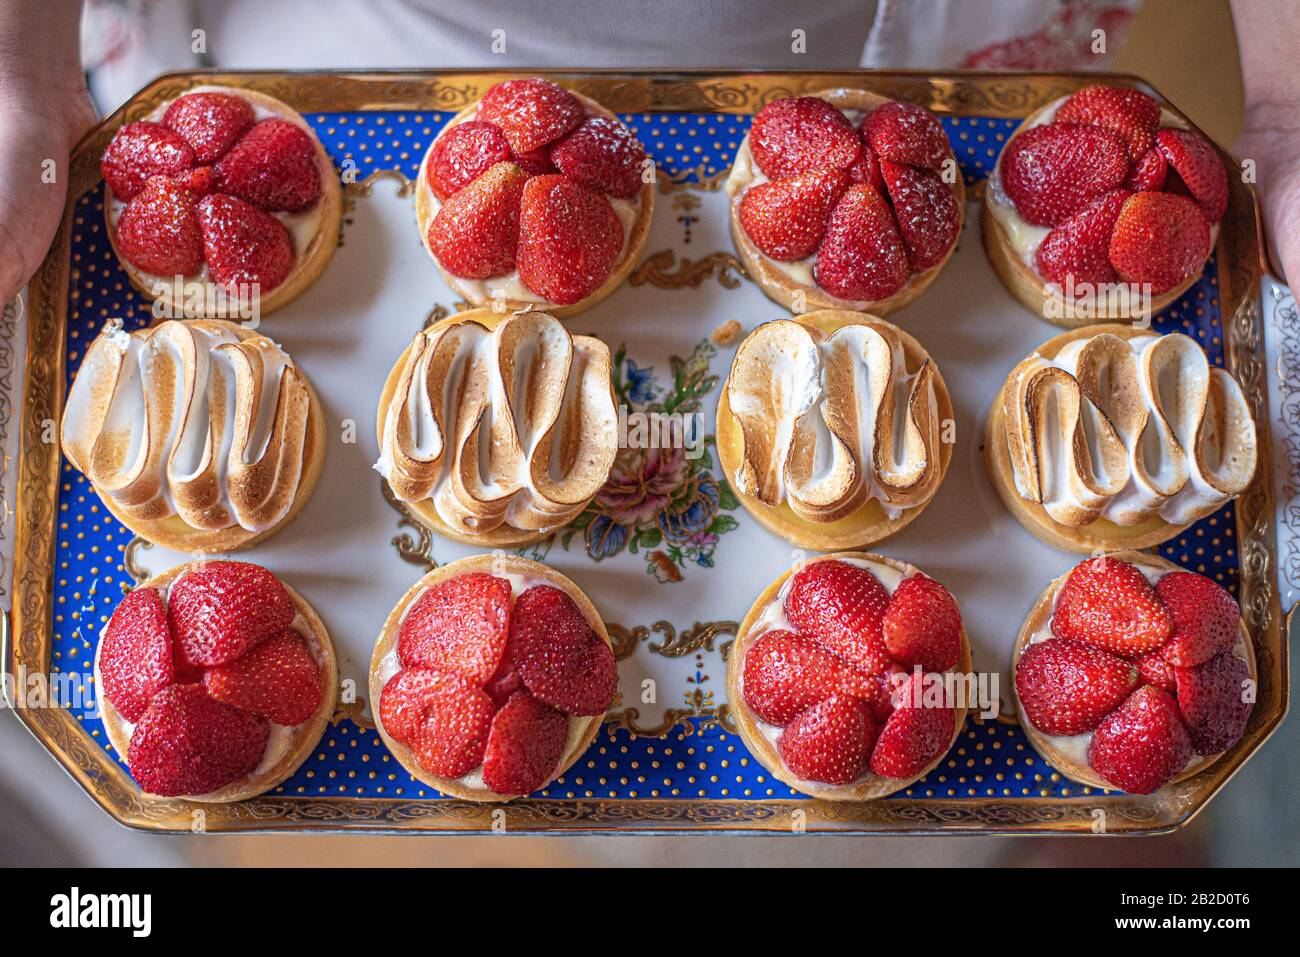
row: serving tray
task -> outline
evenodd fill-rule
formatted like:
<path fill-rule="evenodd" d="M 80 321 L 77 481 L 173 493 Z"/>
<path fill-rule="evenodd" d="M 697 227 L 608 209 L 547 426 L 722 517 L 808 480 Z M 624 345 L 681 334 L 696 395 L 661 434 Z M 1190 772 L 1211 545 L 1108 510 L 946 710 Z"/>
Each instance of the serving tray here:
<path fill-rule="evenodd" d="M 961 603 L 978 670 L 1000 684 L 1002 713 L 971 719 L 940 768 L 898 795 L 871 803 L 835 803 L 803 798 L 768 775 L 739 742 L 725 702 L 725 659 L 738 622 L 763 586 L 803 556 L 750 519 L 727 486 L 710 443 L 717 395 L 737 343 L 715 341 L 714 332 L 731 319 L 746 329 L 783 315 L 744 275 L 731 250 L 721 183 L 754 112 L 771 99 L 851 85 L 927 106 L 942 117 L 974 199 L 1017 119 L 1098 76 L 897 73 L 551 74 L 619 113 L 637 131 L 658 165 L 658 201 L 646 254 L 625 287 L 568 326 L 604 338 L 616 355 L 615 390 L 628 410 L 696 415 L 703 440 L 695 449 L 624 449 L 606 489 L 574 524 L 523 554 L 549 562 L 585 588 L 608 622 L 619 660 L 620 695 L 592 749 L 551 787 L 508 805 L 481 806 L 440 797 L 403 772 L 374 731 L 364 693 L 371 646 L 388 609 L 424 569 L 476 551 L 427 534 L 388 496 L 375 472 L 374 408 L 387 370 L 422 324 L 459 307 L 420 245 L 410 182 L 426 147 L 445 121 L 497 81 L 525 73 L 288 74 L 212 72 L 161 76 L 89 134 L 73 154 L 67 210 L 55 244 L 29 289 L 26 318 L 4 324 L 18 335 L 1 341 L 0 451 L 21 434 L 16 469 L 4 460 L 5 545 L 13 544 L 12 576 L 0 575 L 6 609 L 3 662 L 9 675 L 48 675 L 51 689 L 88 684 L 97 634 L 127 587 L 187 557 L 132 540 L 58 451 L 56 424 L 83 350 L 107 319 L 120 315 L 131 329 L 151 322 L 150 304 L 132 290 L 104 235 L 99 157 L 117 128 L 194 86 L 214 83 L 256 89 L 283 99 L 308 117 L 342 172 L 347 200 L 340 247 L 324 275 L 300 300 L 264 320 L 260 330 L 283 344 L 321 393 L 332 433 L 322 482 L 296 522 L 241 557 L 268 565 L 316 604 L 337 644 L 345 690 L 320 746 L 292 778 L 271 793 L 233 805 L 199 805 L 141 795 L 109 745 L 92 703 L 18 709 L 20 717 L 95 801 L 124 824 L 153 830 L 632 831 L 832 831 L 844 833 L 1152 832 L 1178 827 L 1206 804 L 1282 719 L 1289 691 L 1276 583 L 1272 474 L 1263 466 L 1244 496 L 1160 549 L 1167 558 L 1213 577 L 1237 593 L 1260 666 L 1258 700 L 1244 741 L 1204 773 L 1149 797 L 1095 790 L 1064 780 L 1034 752 L 1011 715 L 1007 670 L 1015 631 L 1043 585 L 1077 561 L 1034 540 L 1001 508 L 982 465 L 983 414 L 1009 368 L 1057 330 L 1019 308 L 997 281 L 980 246 L 974 203 L 952 261 L 924 297 L 890 318 L 921 339 L 943 370 L 957 411 L 957 445 L 946 481 L 923 515 L 877 551 L 915 563 L 948 585 Z M 1261 425 L 1269 421 L 1259 312 L 1260 238 L 1254 194 L 1231 176 L 1232 195 L 1213 258 L 1192 290 L 1155 321 L 1159 331 L 1186 331 L 1239 379 Z M 1272 461 L 1267 427 L 1261 428 L 1261 462 Z"/>

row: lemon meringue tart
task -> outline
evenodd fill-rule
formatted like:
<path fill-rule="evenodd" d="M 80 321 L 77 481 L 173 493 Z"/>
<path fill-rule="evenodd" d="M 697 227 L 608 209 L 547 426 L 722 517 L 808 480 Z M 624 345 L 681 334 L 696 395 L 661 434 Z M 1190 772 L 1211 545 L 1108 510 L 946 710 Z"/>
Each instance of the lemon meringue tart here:
<path fill-rule="evenodd" d="M 309 499 L 322 470 L 326 443 L 323 411 L 312 386 L 279 344 L 251 329 L 222 320 L 169 321 L 127 334 L 119 321 L 109 321 L 86 352 L 67 398 L 61 426 L 62 451 L 85 476 L 107 509 L 130 530 L 150 542 L 183 552 L 225 553 L 261 542 L 293 519 Z"/>
<path fill-rule="evenodd" d="M 721 467 L 745 508 L 766 528 L 799 547 L 828 551 L 864 546 L 890 537 L 913 520 L 935 495 L 951 459 L 953 410 L 942 374 L 918 341 L 902 330 L 874 316 L 843 310 L 825 310 L 760 325 L 740 344 L 719 401 L 716 434 Z"/>
<path fill-rule="evenodd" d="M 485 309 L 467 311 L 437 322 L 419 333 L 397 361 L 384 386 L 377 415 L 380 456 L 376 466 L 397 498 L 434 531 L 463 543 L 495 547 L 512 547 L 542 540 L 578 516 L 607 480 L 619 447 L 617 412 L 611 382 L 611 359 L 607 345 L 592 337 L 571 335 L 557 319 L 543 312 L 523 312 L 506 316 Z"/>
<path fill-rule="evenodd" d="M 1189 524 L 1212 513 L 1246 489 L 1256 472 L 1259 440 L 1250 408 L 1237 381 L 1225 370 L 1211 366 L 1201 346 L 1184 334 L 1163 335 L 1126 325 L 1103 324 L 1063 333 L 1049 340 L 1013 369 L 994 401 L 987 420 L 984 454 L 992 480 L 1004 503 L 1025 528 L 1052 546 L 1079 553 L 1153 547 L 1175 536 Z"/>

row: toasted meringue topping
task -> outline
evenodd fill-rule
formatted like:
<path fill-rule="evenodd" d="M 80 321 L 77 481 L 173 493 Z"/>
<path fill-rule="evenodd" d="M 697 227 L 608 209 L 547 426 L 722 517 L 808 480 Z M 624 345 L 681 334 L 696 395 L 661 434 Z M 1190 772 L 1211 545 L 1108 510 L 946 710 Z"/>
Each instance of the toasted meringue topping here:
<path fill-rule="evenodd" d="M 739 348 L 728 381 L 728 402 L 742 435 L 742 457 L 735 480 L 740 490 L 772 507 L 787 502 L 798 517 L 820 524 L 841 519 L 875 498 L 892 518 L 929 500 L 940 478 L 939 423 L 933 383 L 934 369 L 928 358 L 914 374 L 907 371 L 902 343 L 891 326 L 868 322 L 844 326 L 830 335 L 790 320 L 777 320 L 758 327 Z"/>
<path fill-rule="evenodd" d="M 128 334 L 117 320 L 109 323 L 87 351 L 68 398 L 62 424 L 63 452 L 97 489 L 131 518 L 156 521 L 175 514 L 194 529 L 217 530 L 237 525 L 254 533 L 272 527 L 289 512 L 298 491 L 308 427 L 310 391 L 288 356 L 271 339 L 258 335 L 242 340 L 228 323 L 169 321 Z"/>
<path fill-rule="evenodd" d="M 493 332 L 473 320 L 421 331 L 408 351 L 383 420 L 380 460 L 376 465 L 400 500 L 413 502 L 431 499 L 439 516 L 450 526 L 482 533 L 506 525 L 522 530 L 545 531 L 562 526 L 576 517 L 606 481 L 618 449 L 617 416 L 610 380 L 611 362 L 608 348 L 596 338 L 570 335 L 561 323 L 543 312 L 520 312 L 502 321 Z"/>
<path fill-rule="evenodd" d="M 1257 437 L 1252 414 L 1239 385 L 1225 370 L 1211 367 L 1203 351 L 1191 338 L 1181 334 L 1139 336 L 1129 340 L 1107 333 L 1069 343 L 1051 362 L 1037 355 L 1022 365 L 1003 393 L 1009 451 L 1017 489 L 1023 498 L 1041 505 L 1055 521 L 1075 528 L 1103 518 L 1120 525 L 1133 525 L 1157 515 L 1168 523 L 1182 525 L 1208 515 L 1247 487 L 1256 468 Z"/>

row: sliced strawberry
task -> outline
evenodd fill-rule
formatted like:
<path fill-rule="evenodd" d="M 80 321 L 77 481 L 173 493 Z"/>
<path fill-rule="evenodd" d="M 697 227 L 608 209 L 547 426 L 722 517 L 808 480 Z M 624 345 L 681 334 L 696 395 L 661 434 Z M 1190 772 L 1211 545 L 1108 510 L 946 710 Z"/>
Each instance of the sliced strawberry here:
<path fill-rule="evenodd" d="M 471 572 L 438 583 L 424 591 L 409 607 L 400 627 L 397 647 L 400 662 L 404 668 L 428 668 L 461 674 L 480 688 L 494 675 L 504 656 L 509 629 L 511 586 L 508 580 L 482 572 Z"/>
<path fill-rule="evenodd" d="M 215 194 L 203 197 L 198 206 L 198 215 L 204 243 L 204 255 L 213 280 L 233 291 L 244 285 L 256 285 L 263 294 L 275 289 L 288 277 L 294 266 L 294 252 L 288 231 L 279 220 L 244 200 L 226 194 Z"/>
<path fill-rule="evenodd" d="M 820 169 L 782 179 L 768 181 L 748 189 L 741 198 L 738 211 L 740 222 L 747 235 L 764 254 L 779 261 L 795 261 L 806 258 L 816 251 L 822 240 L 832 211 L 848 184 L 847 176 L 842 170 Z"/>
<path fill-rule="evenodd" d="M 558 174 L 530 178 L 524 187 L 520 217 L 518 267 L 521 279 L 528 288 L 555 304 L 566 305 L 578 302 L 598 290 L 609 276 L 623 246 L 624 238 L 622 225 L 607 198 Z"/>
<path fill-rule="evenodd" d="M 529 588 L 517 597 L 510 619 L 509 654 L 525 686 L 539 701 L 571 714 L 592 716 L 603 714 L 613 701 L 617 685 L 617 668 L 611 648 L 593 629 L 571 597 L 561 590 L 543 584 Z"/>
<path fill-rule="evenodd" d="M 549 157 L 556 168 L 571 179 L 594 190 L 625 199 L 633 199 L 641 189 L 643 167 L 646 157 L 644 148 L 633 132 L 618 120 L 604 117 L 591 117 L 551 148 Z"/>
<path fill-rule="evenodd" d="M 834 209 L 817 255 L 814 272 L 817 283 L 828 292 L 842 299 L 870 301 L 884 299 L 901 289 L 907 282 L 911 272 L 907 251 L 890 207 L 874 188 L 866 184 L 849 187 Z"/>
<path fill-rule="evenodd" d="M 942 585 L 923 574 L 916 574 L 902 581 L 890 599 L 882 620 L 882 630 L 886 648 L 895 661 L 907 668 L 919 666 L 926 671 L 947 671 L 957 665 L 961 651 L 961 616 L 955 600 Z"/>
<path fill-rule="evenodd" d="M 924 686 L 920 684 L 927 676 L 914 673 L 900 695 L 899 705 L 891 714 L 881 730 L 871 755 L 870 770 L 875 774 L 888 778 L 903 779 L 915 777 L 946 752 L 952 739 L 956 721 L 956 711 L 950 707 L 918 706 L 915 702 L 925 700 Z"/>
<path fill-rule="evenodd" d="M 203 241 L 196 204 L 202 194 L 190 189 L 181 179 L 186 173 L 179 176 L 153 175 L 123 210 L 117 225 L 117 245 L 123 257 L 139 270 L 158 276 L 186 276 L 198 272 L 203 262 Z"/>
<path fill-rule="evenodd" d="M 428 239 L 434 254 L 444 269 L 457 276 L 470 279 L 484 279 L 508 273 L 515 268 L 517 262 L 520 210 L 527 175 L 513 163 L 503 162 L 495 165 L 481 176 L 460 189 L 444 203 L 430 225 Z"/>
<path fill-rule="evenodd" d="M 830 560 L 811 563 L 793 576 L 785 601 L 786 617 L 802 637 L 813 640 L 869 676 L 884 670 L 890 661 L 883 634 L 882 623 L 890 598 L 889 593 L 870 571 L 842 561 Z"/>
<path fill-rule="evenodd" d="M 1131 168 L 1125 182 L 1125 188 L 1131 191 L 1159 191 L 1165 187 L 1168 165 L 1163 155 L 1158 149 L 1152 148 L 1145 153 Z"/>
<path fill-rule="evenodd" d="M 868 144 L 864 141 L 859 157 L 847 170 L 850 182 L 854 184 L 869 184 L 883 196 L 886 192 L 885 182 L 881 172 L 880 161 Z"/>
<path fill-rule="evenodd" d="M 1172 637 L 1162 650 L 1163 656 L 1169 664 L 1180 667 L 1191 667 L 1202 663 L 1231 648 L 1239 636 L 1240 609 L 1232 595 L 1214 581 L 1202 575 L 1184 571 L 1175 571 L 1162 576 L 1156 585 L 1156 593 L 1169 611 L 1173 624 Z"/>
<path fill-rule="evenodd" d="M 204 562 L 181 575 L 171 586 L 168 597 L 168 620 L 182 661 L 192 666 L 205 667 L 223 664 L 238 658 L 259 643 L 288 628 L 296 614 L 296 606 L 282 583 L 267 569 L 251 563 L 214 560 Z"/>
<path fill-rule="evenodd" d="M 1116 190 L 1095 199 L 1051 231 L 1039 246 L 1035 257 L 1038 271 L 1044 279 L 1062 285 L 1088 283 L 1093 284 L 1112 283 L 1118 278 L 1109 258 L 1109 247 L 1115 223 L 1126 200 L 1132 194 L 1125 190 Z"/>
<path fill-rule="evenodd" d="M 1015 683 L 1017 696 L 1030 723 L 1042 733 L 1050 735 L 1075 735 L 1094 730 L 1107 715 L 1126 700 L 1139 684 L 1139 669 L 1131 662 L 1082 641 L 1056 638 L 1032 644 L 1025 649 L 1016 666 Z"/>
<path fill-rule="evenodd" d="M 411 719 L 410 748 L 418 764 L 431 774 L 454 779 L 465 775 L 483 763 L 495 706 L 487 694 L 460 675 L 442 672 L 435 681 L 429 681 L 410 691 L 412 702 L 406 705 L 390 703 L 390 710 L 407 712 L 396 720 L 400 729 L 409 730 L 404 720 Z"/>
<path fill-rule="evenodd" d="M 749 647 L 745 656 L 742 686 L 745 702 L 760 719 L 769 724 L 783 727 L 799 714 L 837 692 L 849 694 L 875 704 L 888 701 L 888 690 L 883 691 L 871 677 L 864 675 L 814 641 L 783 630 L 763 634 Z"/>
<path fill-rule="evenodd" d="M 530 176 L 552 174 L 558 172 L 551 159 L 551 146 L 544 145 L 524 153 L 511 152 L 509 159 L 521 168 Z"/>
<path fill-rule="evenodd" d="M 568 91 L 551 82 L 536 78 L 506 81 L 492 86 L 484 95 L 478 106 L 477 119 L 495 124 L 502 130 L 514 151 L 522 154 L 558 140 L 579 125 L 585 117 L 585 111 L 580 101 Z"/>
<path fill-rule="evenodd" d="M 493 718 L 483 761 L 483 781 L 490 790 L 503 795 L 521 795 L 531 793 L 546 783 L 555 772 L 564 752 L 568 721 L 562 713 L 536 700 L 525 691 L 515 693 Z"/>
<path fill-rule="evenodd" d="M 404 668 L 391 676 L 381 689 L 378 718 L 385 732 L 397 741 L 409 745 L 414 741 L 440 689 L 452 684 L 459 689 L 466 682 L 463 676 L 427 668 Z"/>
<path fill-rule="evenodd" d="M 1173 666 L 1166 661 L 1161 649 L 1144 655 L 1136 660 L 1136 665 L 1141 681 L 1155 686 L 1170 693 L 1174 693 L 1176 689 L 1176 681 Z"/>
<path fill-rule="evenodd" d="M 162 796 L 203 796 L 240 780 L 257 768 L 265 751 L 269 733 L 267 720 L 211 698 L 200 684 L 168 686 L 157 693 L 132 732 L 126 759 L 132 775 L 144 792 Z"/>
<path fill-rule="evenodd" d="M 781 98 L 764 106 L 754 118 L 749 135 L 750 151 L 759 170 L 770 179 L 785 178 L 818 169 L 845 170 L 857 160 L 860 152 L 859 137 L 852 125 L 838 109 L 819 97 Z"/>
<path fill-rule="evenodd" d="M 511 152 L 508 142 L 499 128 L 489 123 L 478 121 L 468 121 L 456 125 L 440 135 L 432 148 L 426 168 L 426 181 L 439 200 L 445 201 L 460 189 L 476 179 L 497 163 L 510 160 Z"/>
<path fill-rule="evenodd" d="M 878 732 L 867 703 L 850 696 L 833 695 L 799 714 L 783 730 L 777 741 L 778 752 L 788 769 L 801 780 L 843 785 L 853 783 L 866 773 Z"/>
<path fill-rule="evenodd" d="M 1129 164 L 1126 141 L 1117 134 L 1102 127 L 1069 123 L 1054 123 L 1031 128 L 1015 137 L 1007 146 L 1000 161 L 1000 171 L 1004 189 L 1022 217 L 1032 224 L 1046 226 L 1060 225 L 1098 196 L 1120 187 L 1126 178 Z"/>
<path fill-rule="evenodd" d="M 1156 146 L 1167 162 L 1176 172 L 1198 203 L 1210 223 L 1217 223 L 1225 213 L 1228 200 L 1228 188 L 1227 175 L 1218 153 L 1210 143 L 1198 134 L 1189 130 L 1169 128 L 1160 130 L 1156 137 Z"/>
<path fill-rule="evenodd" d="M 127 722 L 138 722 L 156 693 L 176 681 L 171 637 L 168 628 L 166 607 L 160 593 L 155 588 L 137 588 L 127 594 L 114 611 L 104 631 L 99 652 L 99 665 L 103 695 Z"/>
<path fill-rule="evenodd" d="M 1088 751 L 1088 763 L 1104 779 L 1122 790 L 1132 793 L 1151 793 L 1163 786 L 1184 769 L 1192 755 L 1191 739 L 1179 715 L 1177 703 L 1171 695 L 1153 686 L 1146 685 L 1139 688 L 1118 708 L 1105 718 L 1094 733 Z"/>
<path fill-rule="evenodd" d="M 487 683 L 484 688 L 498 707 L 503 706 L 515 692 L 525 688 L 523 680 L 510 657 L 505 654 L 497 671 Z"/>
<path fill-rule="evenodd" d="M 183 137 L 159 123 L 142 121 L 123 125 L 105 150 L 101 163 L 101 173 L 116 198 L 123 201 L 129 200 L 139 192 L 150 177 L 159 174 L 176 174 L 188 168 L 194 163 L 194 151 Z"/>
<path fill-rule="evenodd" d="M 320 705 L 322 694 L 320 668 L 303 638 L 290 628 L 263 641 L 235 660 L 209 669 L 203 674 L 203 683 L 213 698 L 261 716 L 277 724 L 293 726 L 308 720 Z"/>
<path fill-rule="evenodd" d="M 271 117 L 255 124 L 215 166 L 219 189 L 252 203 L 266 211 L 300 212 L 315 204 L 322 192 L 321 177 L 317 148 L 309 134 L 293 122 Z"/>
<path fill-rule="evenodd" d="M 892 101 L 873 110 L 863 121 L 862 136 L 882 161 L 937 170 L 952 156 L 950 144 L 939 120 L 925 108 L 902 102 Z"/>
<path fill-rule="evenodd" d="M 1199 755 L 1212 755 L 1225 751 L 1241 739 L 1253 708 L 1253 698 L 1250 673 L 1247 664 L 1228 649 L 1206 662 L 1190 668 L 1174 667 L 1178 706 L 1191 738 L 1193 750 Z"/>
<path fill-rule="evenodd" d="M 1092 85 L 1077 91 L 1062 104 L 1055 116 L 1056 122 L 1091 124 L 1110 129 L 1124 138 L 1127 144 L 1130 159 L 1136 161 L 1152 148 L 1161 117 L 1161 108 L 1155 100 L 1146 94 L 1132 88 Z"/>
<path fill-rule="evenodd" d="M 193 147 L 195 163 L 210 164 L 222 157 L 254 123 L 254 112 L 248 101 L 237 95 L 221 92 L 211 91 L 184 95 L 173 101 L 166 110 L 162 120 L 164 125 L 182 136 Z"/>
<path fill-rule="evenodd" d="M 960 224 L 960 210 L 951 191 L 938 174 L 931 170 L 902 165 L 883 159 L 880 163 L 882 175 L 893 207 L 899 231 L 907 247 L 911 270 L 920 272 L 938 265 L 956 242 Z"/>
<path fill-rule="evenodd" d="M 1170 637 L 1172 626 L 1170 615 L 1141 571 L 1133 564 L 1104 556 L 1083 561 L 1072 570 L 1058 593 L 1051 623 L 1051 631 L 1058 638 L 1082 641 L 1126 657 L 1137 657 L 1159 648 Z"/>
<path fill-rule="evenodd" d="M 1152 294 L 1158 295 L 1178 285 L 1190 277 L 1198 274 L 1210 252 L 1210 228 L 1201 208 L 1192 200 L 1182 196 L 1156 192 L 1139 192 L 1130 197 L 1121 209 L 1110 244 L 1109 257 L 1121 279 L 1130 283 L 1150 284 Z"/>

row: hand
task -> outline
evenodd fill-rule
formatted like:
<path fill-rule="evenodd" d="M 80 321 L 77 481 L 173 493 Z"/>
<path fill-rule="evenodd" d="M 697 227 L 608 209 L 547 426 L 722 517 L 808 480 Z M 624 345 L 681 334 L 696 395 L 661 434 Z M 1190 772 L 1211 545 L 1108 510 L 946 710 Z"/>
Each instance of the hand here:
<path fill-rule="evenodd" d="M 1283 272 L 1282 278 L 1290 284 L 1300 285 L 1300 118 L 1300 106 L 1261 104 L 1247 111 L 1245 130 L 1233 152 L 1239 160 L 1254 160 L 1256 167 L 1256 188 L 1260 199 L 1272 263 Z"/>

